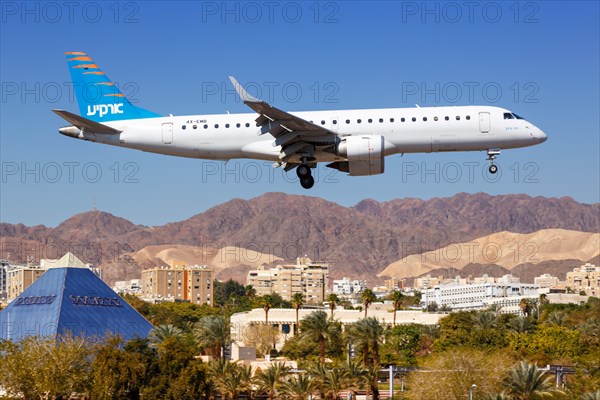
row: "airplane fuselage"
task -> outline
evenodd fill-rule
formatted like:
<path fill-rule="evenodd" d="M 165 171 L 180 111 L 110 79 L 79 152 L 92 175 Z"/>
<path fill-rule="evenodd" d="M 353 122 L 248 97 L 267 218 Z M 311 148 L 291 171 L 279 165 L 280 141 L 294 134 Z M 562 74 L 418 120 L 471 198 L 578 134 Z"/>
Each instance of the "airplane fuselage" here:
<path fill-rule="evenodd" d="M 292 112 L 291 114 L 335 132 L 340 137 L 366 135 L 380 135 L 384 137 L 385 154 L 454 151 L 477 151 L 526 147 L 538 144 L 546 140 L 546 135 L 531 123 L 502 108 L 489 106 L 454 106 L 450 107 L 433 107 Z M 223 114 L 161 117 L 107 122 L 103 123 L 123 132 L 116 135 L 97 134 L 73 130 L 61 131 L 64 135 L 86 140 L 161 154 L 184 157 L 221 160 L 247 158 L 274 161 L 280 161 L 281 148 L 270 134 L 261 134 L 261 128 L 257 126 L 255 113 Z M 346 161 L 345 157 L 330 151 L 319 151 L 318 138 L 314 138 L 317 149 L 315 156 L 319 162 Z"/>

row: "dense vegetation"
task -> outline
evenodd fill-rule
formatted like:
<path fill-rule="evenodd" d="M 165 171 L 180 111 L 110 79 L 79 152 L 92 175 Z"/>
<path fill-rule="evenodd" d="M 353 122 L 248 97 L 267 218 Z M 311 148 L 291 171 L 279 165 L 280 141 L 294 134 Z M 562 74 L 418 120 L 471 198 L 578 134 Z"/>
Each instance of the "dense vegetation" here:
<path fill-rule="evenodd" d="M 466 399 L 472 387 L 475 399 L 600 399 L 600 299 L 591 298 L 586 305 L 523 304 L 524 316 L 497 314 L 494 310 L 452 313 L 442 319 L 439 326 L 406 325 L 384 326 L 365 312 L 366 317 L 351 325 L 342 327 L 330 311 L 316 311 L 300 320 L 300 334 L 289 339 L 280 354 L 297 361 L 302 373 L 293 373 L 282 363 L 276 363 L 252 376 L 251 368 L 226 361 L 222 355 L 230 340 L 229 317 L 232 313 L 259 307 L 267 312 L 274 307 L 301 308 L 301 298 L 286 303 L 278 296 L 257 297 L 251 290 L 232 281 L 215 286 L 215 300 L 219 307 L 198 306 L 187 303 L 146 304 L 133 296 L 126 299 L 157 327 L 148 338 L 122 343 L 118 337 L 94 343 L 77 338 L 65 337 L 56 342 L 48 339 L 28 338 L 18 343 L 0 342 L 0 383 L 13 397 L 66 399 L 74 392 L 87 394 L 91 399 L 230 399 L 258 397 L 264 398 L 306 399 L 309 394 L 322 399 L 336 399 L 347 393 L 367 392 L 376 399 L 387 384 L 379 382 L 387 375 L 378 371 L 390 364 L 404 367 L 403 373 L 397 377 L 396 399 Z M 545 374 L 539 367 L 554 364 L 570 366 L 571 372 L 557 390 L 554 383 L 554 374 Z M 271 341 L 255 343 L 261 353 L 273 353 Z M 392 299 L 398 310 L 410 300 L 396 294 Z M 206 364 L 194 356 L 202 353 L 213 356 L 214 360 Z M 367 308 L 371 299 L 366 296 L 362 301 Z M 406 391 L 399 391 L 401 380 Z"/>

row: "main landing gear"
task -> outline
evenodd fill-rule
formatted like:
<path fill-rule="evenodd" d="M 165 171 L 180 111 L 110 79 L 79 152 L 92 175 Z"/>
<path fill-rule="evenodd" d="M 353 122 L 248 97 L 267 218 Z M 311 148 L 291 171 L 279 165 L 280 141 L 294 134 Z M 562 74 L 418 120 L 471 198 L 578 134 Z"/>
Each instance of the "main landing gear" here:
<path fill-rule="evenodd" d="M 313 187 L 315 183 L 311 173 L 311 169 L 309 165 L 305 163 L 301 163 L 296 169 L 297 176 L 299 177 L 301 186 L 305 189 L 309 189 Z"/>
<path fill-rule="evenodd" d="M 494 165 L 494 161 L 500 153 L 500 150 L 488 150 L 487 152 L 489 164 L 490 164 L 488 170 L 491 174 L 496 174 L 498 171 L 498 166 Z"/>

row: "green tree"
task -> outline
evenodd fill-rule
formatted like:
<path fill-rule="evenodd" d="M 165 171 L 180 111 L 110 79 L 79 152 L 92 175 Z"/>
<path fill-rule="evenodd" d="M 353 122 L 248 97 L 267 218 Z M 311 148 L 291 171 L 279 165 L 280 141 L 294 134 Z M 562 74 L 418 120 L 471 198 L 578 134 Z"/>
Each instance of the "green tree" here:
<path fill-rule="evenodd" d="M 334 315 L 334 311 L 336 306 L 339 302 L 340 300 L 338 296 L 334 293 L 330 293 L 327 297 L 326 302 L 327 300 L 330 311 L 330 318 L 333 322 Z"/>
<path fill-rule="evenodd" d="M 150 374 L 148 383 L 142 389 L 141 397 L 148 400 L 170 399 L 175 400 L 170 394 L 172 390 L 176 390 L 172 386 L 191 363 L 198 363 L 194 356 L 198 353 L 195 345 L 192 341 L 174 337 L 169 337 L 156 346 L 157 355 L 153 370 Z"/>
<path fill-rule="evenodd" d="M 534 320 L 530 317 L 521 316 L 517 316 L 517 317 L 510 320 L 508 328 L 513 331 L 519 333 L 532 333 L 535 329 L 535 324 Z"/>
<path fill-rule="evenodd" d="M 231 325 L 228 318 L 223 316 L 207 316 L 200 319 L 194 326 L 194 333 L 198 346 L 204 349 L 207 349 L 211 356 L 216 359 L 222 357 L 224 347 L 230 343 L 231 339 Z"/>
<path fill-rule="evenodd" d="M 172 381 L 167 392 L 166 398 L 174 400 L 196 400 L 200 398 L 208 398 L 210 395 L 210 391 L 211 385 L 208 379 L 206 365 L 199 360 L 193 360 L 187 364 L 187 366 L 181 370 L 180 374 Z"/>
<path fill-rule="evenodd" d="M 265 313 L 265 324 L 269 325 L 268 324 L 268 314 L 269 310 L 273 307 L 274 299 L 273 301 L 273 296 L 269 295 L 264 295 L 259 301 L 260 306 L 262 307 Z"/>
<path fill-rule="evenodd" d="M 301 373 L 293 376 L 282 385 L 282 393 L 285 397 L 285 399 L 296 400 L 306 400 L 308 396 L 312 394 L 314 389 L 314 385 L 313 380 L 309 375 L 305 373 Z"/>
<path fill-rule="evenodd" d="M 318 343 L 319 355 L 319 359 L 321 364 L 325 362 L 326 342 L 334 337 L 335 323 L 328 319 L 326 312 L 320 310 L 316 310 L 302 319 L 300 324 L 302 340 L 312 341 Z"/>
<path fill-rule="evenodd" d="M 478 398 L 497 393 L 503 390 L 503 378 L 513 362 L 510 357 L 505 351 L 493 352 L 470 348 L 457 347 L 450 350 L 435 353 L 421 361 L 421 370 L 426 372 L 412 372 L 407 376 L 406 384 L 408 389 L 406 393 L 408 399 L 429 399 L 462 400 L 468 398 L 469 389 L 473 383 L 477 385 L 476 393 Z"/>
<path fill-rule="evenodd" d="M 482 311 L 476 313 L 472 315 L 472 321 L 475 328 L 480 330 L 495 329 L 498 327 L 498 317 L 494 312 L 490 311 Z"/>
<path fill-rule="evenodd" d="M 150 342 L 155 344 L 162 343 L 166 339 L 172 337 L 177 338 L 182 337 L 184 333 L 183 330 L 171 324 L 167 324 L 165 325 L 160 325 L 156 327 L 150 332 L 149 337 Z"/>
<path fill-rule="evenodd" d="M 358 390 L 362 388 L 367 380 L 368 372 L 358 360 L 352 359 L 348 362 L 345 362 L 342 367 L 343 375 L 343 379 L 344 387 L 352 393 L 352 398 L 356 399 Z"/>
<path fill-rule="evenodd" d="M 403 305 L 404 298 L 404 294 L 399 290 L 395 290 L 390 296 L 390 300 L 392 300 L 393 308 L 394 306 L 393 326 L 396 326 L 396 323 L 397 311 L 402 309 Z"/>
<path fill-rule="evenodd" d="M 85 393 L 90 389 L 91 363 L 92 348 L 85 339 L 66 335 L 57 339 L 50 337 L 45 338 L 33 337 L 27 337 L 17 343 L 6 341 L 0 342 L 0 363 L 2 367 L 0 375 L 0 386 L 4 387 L 9 396 L 17 398 L 31 398 L 48 399 L 69 398 L 73 392 Z"/>
<path fill-rule="evenodd" d="M 241 393 L 248 392 L 251 388 L 251 371 L 249 366 L 247 367 L 242 366 L 225 359 L 221 359 L 210 362 L 208 368 L 209 375 L 224 400 L 236 400 Z"/>
<path fill-rule="evenodd" d="M 382 340 L 384 336 L 384 329 L 377 319 L 370 317 L 364 318 L 348 326 L 346 330 L 346 336 L 348 340 L 357 346 L 363 354 L 363 362 L 365 366 L 370 367 L 380 364 L 379 344 Z"/>
<path fill-rule="evenodd" d="M 552 376 L 544 377 L 544 372 L 540 370 L 533 364 L 522 361 L 511 370 L 505 381 L 507 393 L 511 395 L 516 400 L 530 400 L 538 397 L 551 396 L 555 391 Z"/>
<path fill-rule="evenodd" d="M 302 293 L 299 292 L 294 294 L 292 297 L 292 305 L 295 311 L 296 321 L 295 329 L 296 329 L 295 333 L 299 332 L 298 331 L 299 323 L 299 309 L 303 306 L 304 302 L 304 298 Z"/>
<path fill-rule="evenodd" d="M 146 375 L 151 371 L 154 360 L 153 357 L 151 363 L 142 353 L 120 349 L 123 344 L 121 337 L 112 337 L 97 346 L 92 363 L 92 375 L 91 373 L 92 386 L 90 392 L 91 397 L 98 400 L 127 399 L 135 400 L 140 398 L 140 393 L 143 386 L 147 381 Z"/>
<path fill-rule="evenodd" d="M 600 390 L 599 390 L 595 392 L 589 392 L 582 395 L 581 400 L 600 400 Z"/>
<path fill-rule="evenodd" d="M 284 363 L 278 362 L 270 365 L 268 368 L 257 373 L 255 377 L 255 381 L 258 387 L 259 391 L 267 394 L 269 400 L 272 400 L 276 398 L 284 378 L 287 376 L 290 368 Z"/>
<path fill-rule="evenodd" d="M 378 299 L 372 290 L 367 288 L 368 289 L 363 290 L 363 291 L 360 296 L 364 307 L 364 317 L 366 318 L 367 317 L 368 307 Z"/>

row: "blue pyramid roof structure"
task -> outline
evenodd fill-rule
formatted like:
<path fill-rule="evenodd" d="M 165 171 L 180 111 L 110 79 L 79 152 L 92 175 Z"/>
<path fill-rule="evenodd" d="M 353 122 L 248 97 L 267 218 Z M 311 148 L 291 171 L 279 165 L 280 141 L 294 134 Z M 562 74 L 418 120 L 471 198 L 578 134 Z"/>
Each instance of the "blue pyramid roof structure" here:
<path fill-rule="evenodd" d="M 111 334 L 121 335 L 125 341 L 137 337 L 145 338 L 153 327 L 142 315 L 121 298 L 92 271 L 69 252 L 5 308 L 0 313 L 0 339 L 18 341 L 28 336 L 57 336 L 65 334 L 95 338 L 102 338 Z"/>

